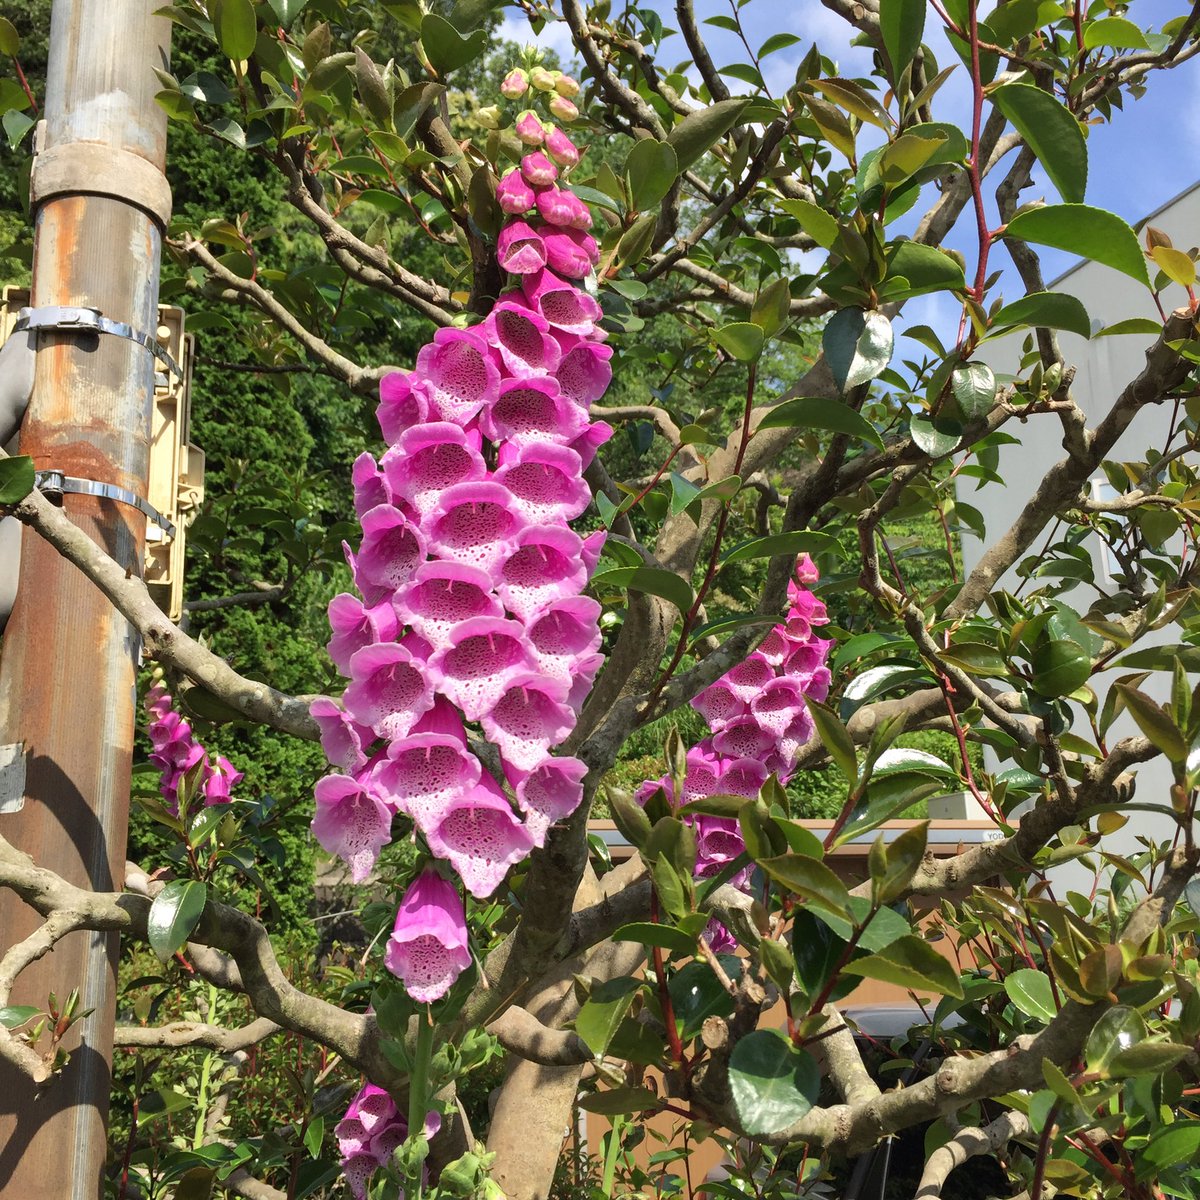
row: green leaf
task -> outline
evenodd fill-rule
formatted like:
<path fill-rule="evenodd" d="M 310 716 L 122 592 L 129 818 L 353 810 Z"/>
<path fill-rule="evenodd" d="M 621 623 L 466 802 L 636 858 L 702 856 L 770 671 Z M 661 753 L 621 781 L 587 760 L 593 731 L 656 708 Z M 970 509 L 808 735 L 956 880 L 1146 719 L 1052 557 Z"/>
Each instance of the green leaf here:
<path fill-rule="evenodd" d="M 1148 1033 L 1145 1022 L 1137 1010 L 1124 1005 L 1116 1005 L 1106 1010 L 1092 1028 L 1085 1047 L 1084 1056 L 1088 1070 L 1103 1075 L 1107 1074 L 1111 1062 L 1119 1052 L 1146 1040 Z"/>
<path fill-rule="evenodd" d="M 696 938 L 672 926 L 649 922 L 635 922 L 620 927 L 613 935 L 613 940 L 631 942 L 668 949 L 674 953 L 694 953 L 696 948 Z"/>
<path fill-rule="evenodd" d="M 756 1030 L 737 1040 L 729 1059 L 728 1079 L 734 1107 L 741 1127 L 750 1136 L 760 1136 L 778 1133 L 803 1118 L 815 1104 L 820 1086 L 820 1074 L 812 1056 L 797 1049 L 783 1036 L 773 1030 Z"/>
<path fill-rule="evenodd" d="M 828 981 L 847 944 L 845 940 L 837 935 L 829 926 L 806 908 L 800 907 L 794 910 L 791 938 L 796 977 L 810 1001 L 818 996 Z"/>
<path fill-rule="evenodd" d="M 196 926 L 203 912 L 207 897 L 206 883 L 194 880 L 173 880 L 153 899 L 147 919 L 147 934 L 150 945 L 161 961 L 166 962 L 183 946 Z"/>
<path fill-rule="evenodd" d="M 193 1102 L 191 1097 L 173 1088 L 162 1088 L 148 1093 L 140 1098 L 139 1105 L 139 1120 L 149 1120 L 175 1113 L 192 1106 Z"/>
<path fill-rule="evenodd" d="M 1010 1000 L 1019 1011 L 1045 1024 L 1049 1023 L 1057 1013 L 1049 978 L 1043 971 L 1027 968 L 1010 973 L 1004 980 L 1005 990 Z"/>
<path fill-rule="evenodd" d="M 1126 222 L 1111 212 L 1083 204 L 1067 203 L 1033 208 L 1017 214 L 1006 226 L 1005 236 L 1055 248 L 1110 267 L 1150 286 L 1145 260 L 1136 236 Z"/>
<path fill-rule="evenodd" d="M 1088 170 L 1086 142 L 1078 121 L 1054 96 L 1033 84 L 1014 82 L 993 89 L 988 97 L 1019 132 L 1042 165 L 1051 181 L 1064 200 L 1071 203 L 1082 203 L 1085 194 Z"/>
<path fill-rule="evenodd" d="M 789 555 L 793 557 L 805 552 L 816 554 L 839 548 L 836 539 L 828 534 L 806 531 L 797 531 L 750 539 L 738 544 L 722 556 L 721 563 L 726 565 L 745 560 Z"/>
<path fill-rule="evenodd" d="M 1064 293 L 1036 292 L 1025 296 L 1012 303 L 1001 308 L 991 319 L 991 330 L 997 331 L 1014 327 L 1029 326 L 1069 331 L 1086 339 L 1091 336 L 1090 318 L 1082 302 L 1075 297 Z M 1161 326 L 1154 326 L 1153 332 L 1161 332 Z"/>
<path fill-rule="evenodd" d="M 836 915 L 849 918 L 852 912 L 849 893 L 845 885 L 832 870 L 819 860 L 800 854 L 789 854 L 761 860 L 758 864 L 768 876 L 786 890 L 813 905 L 827 910 Z"/>
<path fill-rule="evenodd" d="M 1157 1130 L 1136 1156 L 1135 1176 L 1142 1180 L 1161 1170 L 1195 1160 L 1200 1153 L 1200 1120 L 1178 1120 L 1173 1123 Z"/>
<path fill-rule="evenodd" d="M 480 57 L 486 48 L 488 35 L 482 30 L 476 30 L 466 37 L 461 36 L 450 22 L 434 13 L 427 13 L 421 20 L 420 39 L 428 60 L 440 76 L 444 76 Z"/>
<path fill-rule="evenodd" d="M 734 1010 L 734 1002 L 707 963 L 689 962 L 672 975 L 668 982 L 668 989 L 681 1037 L 686 1041 L 700 1033 L 704 1020 L 711 1016 L 729 1016 Z M 719 960 L 735 978 L 739 973 L 738 960 L 731 956 L 719 956 Z"/>
<path fill-rule="evenodd" d="M 751 323 L 760 328 L 767 337 L 774 336 L 787 322 L 790 310 L 790 286 L 788 276 L 780 276 L 759 291 L 751 310 Z"/>
<path fill-rule="evenodd" d="M 879 909 L 863 929 L 857 944 L 865 950 L 876 951 L 882 950 L 897 940 L 911 934 L 912 930 L 909 921 L 891 908 L 885 907 Z M 843 942 L 849 939 L 855 928 L 863 925 L 871 908 L 870 902 L 864 897 L 850 896 L 850 920 L 818 910 L 815 915 L 831 929 Z"/>
<path fill-rule="evenodd" d="M 940 416 L 936 420 L 923 413 L 912 417 L 910 421 L 910 435 L 914 443 L 925 453 L 934 458 L 944 457 L 955 450 L 962 438 L 962 429 L 956 422 Z"/>
<path fill-rule="evenodd" d="M 17 1028 L 41 1014 L 41 1010 L 33 1006 L 23 1005 L 25 1006 L 7 1006 L 0 1008 L 0 1024 L 9 1029 Z"/>
<path fill-rule="evenodd" d="M 740 362 L 750 362 L 756 360 L 762 352 L 765 340 L 764 331 L 758 326 L 749 322 L 733 322 L 716 329 L 713 334 L 714 339 L 731 357 Z"/>
<path fill-rule="evenodd" d="M 318 1115 L 310 1121 L 304 1133 L 303 1143 L 311 1158 L 316 1160 L 320 1155 L 324 1134 L 324 1116 Z"/>
<path fill-rule="evenodd" d="M 252 0 L 210 0 L 209 13 L 212 20 L 217 41 L 222 52 L 234 62 L 248 59 L 253 53 L 257 38 L 257 24 Z"/>
<path fill-rule="evenodd" d="M 30 456 L 18 455 L 0 459 L 0 505 L 16 505 L 33 491 L 35 482 L 35 472 L 33 460 Z"/>
<path fill-rule="evenodd" d="M 758 947 L 758 952 L 763 965 L 770 977 L 780 989 L 781 993 L 786 995 L 791 988 L 795 967 L 791 952 L 785 945 L 770 938 L 763 938 Z"/>
<path fill-rule="evenodd" d="M 18 54 L 20 41 L 16 28 L 8 19 L 0 17 L 0 55 L 14 57 Z"/>
<path fill-rule="evenodd" d="M 893 243 L 887 258 L 887 278 L 881 293 L 892 299 L 915 296 L 942 290 L 961 290 L 966 286 L 963 269 L 959 262 L 939 249 L 906 239 Z"/>
<path fill-rule="evenodd" d="M 951 374 L 951 391 L 967 419 L 982 418 L 989 413 L 995 402 L 997 390 L 997 383 L 992 369 L 983 362 L 971 361 L 955 367 Z"/>
<path fill-rule="evenodd" d="M 1151 257 L 1160 270 L 1172 281 L 1184 287 L 1191 287 L 1196 281 L 1196 269 L 1195 264 L 1188 254 L 1173 247 L 1158 245 L 1151 250 Z"/>
<path fill-rule="evenodd" d="M 651 248 L 659 216 L 655 213 L 647 213 L 637 218 L 621 237 L 617 249 L 617 258 L 622 266 L 631 266 L 637 263 Z"/>
<path fill-rule="evenodd" d="M 1091 654 L 1071 639 L 1044 639 L 1037 644 L 1031 656 L 1032 686 L 1040 695 L 1051 698 L 1069 695 L 1089 679 L 1091 672 Z"/>
<path fill-rule="evenodd" d="M 1128 335 L 1132 334 L 1158 336 L 1162 331 L 1162 324 L 1150 318 L 1141 318 L 1135 317 L 1113 323 L 1092 334 L 1093 338 Z"/>
<path fill-rule="evenodd" d="M 921 42 L 924 27 L 926 4 L 925 0 L 880 0 L 879 9 L 880 32 L 891 68 L 889 77 L 894 84 L 916 54 Z"/>
<path fill-rule="evenodd" d="M 654 208 L 669 192 L 679 173 L 675 150 L 669 143 L 647 138 L 635 143 L 628 154 L 625 164 L 628 191 L 633 209 L 643 211 Z"/>
<path fill-rule="evenodd" d="M 927 991 L 962 999 L 964 995 L 958 975 L 953 965 L 923 939 L 914 935 L 908 935 L 898 939 L 877 953 L 855 960 L 844 968 L 847 973 L 898 985 L 918 992 Z"/>
<path fill-rule="evenodd" d="M 841 309 L 830 318 L 823 331 L 822 344 L 825 356 L 839 390 L 843 393 L 875 378 L 885 370 L 891 358 L 893 347 L 893 333 L 890 321 L 883 313 L 854 307 Z"/>
<path fill-rule="evenodd" d="M 1084 48 L 1090 50 L 1101 46 L 1123 49 L 1150 49 L 1149 44 L 1142 30 L 1135 23 L 1120 17 L 1108 17 L 1090 22 L 1084 30 Z"/>
<path fill-rule="evenodd" d="M 880 904 L 888 904 L 900 896 L 911 881 L 923 858 L 927 844 L 929 821 L 923 821 L 901 833 L 890 845 L 885 845 L 884 856 L 884 871 L 878 876 L 872 871 L 873 898 Z"/>
<path fill-rule="evenodd" d="M 1109 1064 L 1108 1073 L 1112 1078 L 1125 1078 L 1150 1075 L 1160 1076 L 1192 1052 L 1189 1046 L 1168 1042 L 1146 1041 L 1116 1052 Z"/>
<path fill-rule="evenodd" d="M 270 6 L 277 18 L 280 25 L 286 29 L 290 26 L 309 1 L 307 0 L 269 0 Z"/>
<path fill-rule="evenodd" d="M 675 125 L 668 136 L 668 141 L 675 151 L 678 173 L 686 171 L 702 158 L 736 123 L 750 101 L 746 97 L 715 102 L 691 112 Z"/>
<path fill-rule="evenodd" d="M 861 414 L 832 398 L 816 397 L 801 397 L 784 402 L 768 410 L 767 414 L 757 426 L 756 431 L 774 428 L 792 428 L 811 429 L 842 434 L 865 441 L 883 450 L 885 444 L 875 427 Z"/>
<path fill-rule="evenodd" d="M 857 784 L 859 773 L 857 758 L 854 743 L 846 727 L 829 707 L 805 696 L 805 701 L 814 723 L 817 735 L 851 789 Z"/>
<path fill-rule="evenodd" d="M 597 1092 L 585 1097 L 578 1102 L 578 1107 L 588 1112 L 609 1116 L 641 1112 L 658 1108 L 659 1099 L 656 1093 L 646 1088 L 636 1087 L 620 1087 Z"/>
<path fill-rule="evenodd" d="M 838 222 L 823 209 L 812 203 L 801 199 L 787 199 L 780 201 L 780 207 L 797 220 L 803 231 L 811 237 L 819 245 L 826 249 L 832 248 L 839 235 Z"/>
<path fill-rule="evenodd" d="M 1172 763 L 1182 763 L 1187 760 L 1189 752 L 1188 741 L 1165 709 L 1140 690 L 1119 682 L 1114 685 L 1131 716 L 1142 732 Z"/>
<path fill-rule="evenodd" d="M 611 586 L 655 595 L 670 602 L 684 614 L 690 609 L 694 601 L 694 594 L 689 583 L 673 573 L 657 568 L 641 566 L 614 568 L 594 576 L 592 582 L 598 586 Z"/>
<path fill-rule="evenodd" d="M 595 985 L 576 1016 L 574 1024 L 576 1032 L 599 1059 L 604 1055 L 619 1025 L 626 1015 L 640 986 L 640 981 L 630 978 L 617 978 L 604 981 Z"/>
<path fill-rule="evenodd" d="M 804 40 L 795 34 L 785 33 L 776 33 L 767 38 L 758 51 L 758 56 L 760 60 L 767 55 L 800 43 Z"/>

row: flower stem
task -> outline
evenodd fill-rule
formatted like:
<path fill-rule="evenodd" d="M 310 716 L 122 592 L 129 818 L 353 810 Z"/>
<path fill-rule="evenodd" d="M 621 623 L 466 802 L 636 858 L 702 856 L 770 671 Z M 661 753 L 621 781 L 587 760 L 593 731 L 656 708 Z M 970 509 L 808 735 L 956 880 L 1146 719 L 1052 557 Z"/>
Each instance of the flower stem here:
<path fill-rule="evenodd" d="M 434 1042 L 434 1027 L 430 1010 L 427 1006 L 418 1016 L 416 1043 L 409 1083 L 408 1132 L 410 1138 L 423 1135 L 427 1103 L 428 1077 Z M 410 1180 L 412 1200 L 422 1200 L 422 1168 L 418 1166 L 415 1179 Z"/>

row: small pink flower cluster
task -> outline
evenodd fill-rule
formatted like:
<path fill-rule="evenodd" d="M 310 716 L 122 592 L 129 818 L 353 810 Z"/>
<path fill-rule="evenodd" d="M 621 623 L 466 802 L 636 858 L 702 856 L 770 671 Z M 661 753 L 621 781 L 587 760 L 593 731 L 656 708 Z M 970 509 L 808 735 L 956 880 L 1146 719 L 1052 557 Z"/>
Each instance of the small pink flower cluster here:
<path fill-rule="evenodd" d="M 358 1092 L 343 1118 L 334 1129 L 342 1160 L 342 1170 L 355 1200 L 366 1200 L 369 1181 L 377 1169 L 389 1163 L 393 1153 L 407 1138 L 407 1121 L 398 1111 L 392 1097 L 383 1089 L 367 1082 Z"/>
<path fill-rule="evenodd" d="M 160 768 L 162 775 L 160 790 L 172 813 L 178 814 L 179 786 L 185 775 L 201 765 L 195 794 L 202 794 L 206 806 L 230 802 L 232 790 L 244 777 L 224 756 L 217 755 L 211 760 L 203 747 L 196 741 L 190 724 L 172 708 L 172 698 L 160 679 L 149 688 L 145 701 L 145 707 L 151 718 L 147 731 L 153 747 L 149 760 Z"/>
<path fill-rule="evenodd" d="M 713 734 L 689 750 L 680 806 L 717 794 L 754 798 L 772 773 L 784 785 L 791 778 L 800 749 L 813 737 L 815 730 L 804 699 L 825 700 L 832 678 L 825 662 L 832 642 L 816 637 L 815 628 L 828 622 L 825 606 L 807 587 L 818 580 L 818 572 L 807 553 L 797 561 L 795 578 L 788 586 L 789 607 L 784 623 L 773 628 L 755 652 L 695 697 L 691 705 L 705 717 Z M 716 875 L 745 850 L 737 820 L 703 814 L 686 817 L 697 835 L 697 879 Z M 659 787 L 675 802 L 671 778 L 665 777 L 642 784 L 634 797 L 643 805 Z M 714 950 L 730 949 L 736 944 L 725 928 L 714 921 L 708 928 Z M 749 872 L 741 872 L 732 882 L 744 885 Z"/>
<path fill-rule="evenodd" d="M 541 153 L 518 171 L 541 215 L 510 223 L 499 235 L 499 261 L 520 278 L 477 327 L 440 329 L 418 355 L 414 370 L 384 377 L 377 417 L 389 448 L 378 463 L 366 453 L 354 465 L 355 506 L 364 532 L 357 553 L 346 551 L 358 595 L 339 594 L 330 605 L 330 656 L 348 682 L 341 707 L 323 698 L 312 705 L 328 759 L 341 770 L 318 781 L 313 833 L 325 848 L 345 859 L 356 882 L 366 880 L 398 814 L 409 818 L 434 856 L 446 860 L 474 897 L 490 896 L 514 865 L 543 844 L 549 826 L 573 812 L 583 798 L 584 763 L 551 753 L 570 733 L 601 663 L 598 603 L 582 594 L 604 542 L 603 532 L 580 538 L 569 526 L 591 503 L 583 472 L 612 429 L 588 414 L 612 378 L 598 302 L 571 282 L 596 262 L 595 242 L 581 230 L 587 207 L 564 188 L 536 181 L 557 175 L 558 168 Z M 470 960 L 461 905 L 437 871 L 426 871 L 401 904 L 386 963 L 423 1003 L 441 997 Z M 465 723 L 475 723 L 496 748 L 517 808 L 469 748 Z M 555 128 L 546 140 L 563 162 L 579 160 L 575 147 Z"/>

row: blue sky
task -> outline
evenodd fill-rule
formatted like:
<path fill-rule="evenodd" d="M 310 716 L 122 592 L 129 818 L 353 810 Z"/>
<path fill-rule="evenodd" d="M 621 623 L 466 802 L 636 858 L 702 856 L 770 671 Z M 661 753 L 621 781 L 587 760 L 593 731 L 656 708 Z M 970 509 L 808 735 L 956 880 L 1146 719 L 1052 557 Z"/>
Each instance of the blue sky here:
<path fill-rule="evenodd" d="M 1089 165 L 1087 203 L 1110 210 L 1134 224 L 1200 178 L 1200 113 L 1194 100 L 1200 93 L 1200 59 L 1194 59 L 1173 70 L 1151 75 L 1146 95 L 1140 100 L 1127 99 L 1124 112 L 1116 113 L 1111 124 L 1092 126 L 1088 137 Z M 774 33 L 791 32 L 805 41 L 768 57 L 763 64 L 767 84 L 777 95 L 794 81 L 795 67 L 814 40 L 839 66 L 840 73 L 849 77 L 870 74 L 870 52 L 849 45 L 849 26 L 816 0 L 753 0 L 741 10 L 748 40 L 756 48 Z M 966 124 L 969 120 L 969 78 L 960 64 L 934 100 L 934 118 Z M 929 323 L 954 334 L 959 311 L 950 296 L 925 298 L 910 305 L 909 321 Z M 1132 0 L 1127 16 L 1143 27 L 1155 29 L 1189 9 L 1186 0 Z M 711 26 L 701 26 L 718 67 L 747 60 L 745 49 L 735 35 Z M 930 8 L 925 35 L 942 66 L 959 61 L 942 36 L 936 14 Z M 975 261 L 976 241 L 969 209 L 947 242 Z M 539 40 L 571 58 L 570 38 L 564 23 L 547 29 Z M 1021 289 L 1003 248 L 993 251 L 991 267 L 1008 267 L 1001 286 L 1015 297 Z M 1043 273 L 1048 282 L 1072 264 L 1070 257 L 1053 250 L 1043 253 Z M 1021 194 L 1023 203 L 1042 197 L 1053 203 L 1058 197 L 1039 168 L 1033 186 Z M 664 40 L 659 60 L 673 66 L 688 56 L 681 36 Z M 695 0 L 698 19 L 731 12 L 730 0 Z M 517 13 L 506 19 L 503 33 L 517 42 L 530 41 L 528 26 Z M 669 28 L 673 23 L 673 5 L 663 0 L 650 0 Z M 985 187 L 994 223 L 993 184 Z M 924 211 L 925 196 L 913 212 Z M 734 92 L 742 85 L 730 80 Z"/>

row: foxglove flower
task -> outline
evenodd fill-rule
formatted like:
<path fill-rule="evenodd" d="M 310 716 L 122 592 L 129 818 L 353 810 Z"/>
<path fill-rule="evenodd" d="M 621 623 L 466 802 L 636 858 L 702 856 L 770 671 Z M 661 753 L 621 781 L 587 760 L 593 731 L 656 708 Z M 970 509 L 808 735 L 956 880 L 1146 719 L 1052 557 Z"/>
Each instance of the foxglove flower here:
<path fill-rule="evenodd" d="M 550 373 L 558 367 L 562 354 L 561 346 L 552 334 L 548 320 L 519 300 L 523 300 L 519 293 L 513 293 L 514 299 L 503 299 L 497 303 L 483 324 L 491 344 L 497 348 L 506 370 L 512 376 L 525 377 Z"/>
<path fill-rule="evenodd" d="M 561 129 L 554 127 L 550 134 L 545 137 L 545 147 L 549 155 L 558 166 L 568 168 L 577 165 L 580 160 L 579 150 Z"/>
<path fill-rule="evenodd" d="M 402 644 L 385 643 L 366 647 L 353 654 L 350 663 L 350 683 L 344 695 L 346 710 L 355 721 L 371 729 L 379 736 L 391 740 L 406 736 L 417 721 L 433 704 L 434 693 L 421 659 Z"/>
<path fill-rule="evenodd" d="M 527 109 L 518 115 L 515 125 L 515 131 L 518 137 L 526 146 L 540 146 L 545 141 L 545 132 L 541 121 L 532 109 Z"/>
<path fill-rule="evenodd" d="M 383 845 L 389 843 L 392 811 L 381 799 L 356 779 L 340 775 L 328 775 L 318 781 L 315 789 L 316 811 L 311 826 L 313 834 L 325 850 L 341 858 L 350 869 L 352 882 L 363 883 L 373 868 Z"/>
<path fill-rule="evenodd" d="M 521 173 L 528 182 L 538 188 L 542 188 L 554 183 L 558 175 L 558 168 L 542 151 L 535 151 L 522 157 L 520 167 Z"/>
<path fill-rule="evenodd" d="M 475 332 L 453 328 L 442 328 L 437 331 L 433 342 L 422 348 L 417 357 L 416 373 L 425 381 L 430 399 L 430 414 L 437 413 L 436 419 L 464 425 L 486 404 L 493 400 L 499 381 L 499 373 L 486 344 Z"/>
<path fill-rule="evenodd" d="M 533 208 L 536 200 L 536 194 L 519 169 L 512 169 L 498 183 L 496 191 L 497 201 L 503 212 L 512 215 L 521 215 Z"/>
<path fill-rule="evenodd" d="M 146 730 L 153 748 L 149 759 L 162 773 L 160 792 L 171 811 L 176 814 L 179 803 L 179 786 L 190 772 L 195 786 L 192 795 L 203 797 L 205 805 L 226 804 L 232 799 L 232 791 L 244 777 L 225 756 L 217 755 L 211 758 L 196 739 L 189 723 L 173 709 L 172 698 L 161 680 L 157 680 L 148 690 L 144 705 L 151 719 Z"/>
<path fill-rule="evenodd" d="M 505 763 L 522 770 L 530 770 L 546 758 L 550 749 L 563 741 L 574 725 L 574 715 L 566 703 L 567 688 L 557 681 L 545 679 L 535 672 L 524 672 L 513 676 L 495 705 L 481 715 L 481 725 L 489 740 L 499 747 Z"/>
<path fill-rule="evenodd" d="M 542 236 L 545 265 L 560 275 L 573 279 L 585 277 L 599 261 L 599 252 L 594 238 L 578 229 L 551 226 Z"/>
<path fill-rule="evenodd" d="M 385 601 L 369 607 L 359 599 L 347 593 L 340 593 L 333 598 L 329 605 L 328 616 L 333 635 L 326 648 L 334 664 L 343 676 L 349 677 L 349 662 L 354 653 L 365 646 L 395 640 L 399 628 L 395 612 L 391 603 Z"/>
<path fill-rule="evenodd" d="M 385 955 L 386 968 L 402 980 L 409 995 L 420 1003 L 429 1003 L 441 998 L 470 964 L 471 958 L 464 909 L 457 890 L 432 868 L 427 868 L 410 885 L 401 902 Z"/>
<path fill-rule="evenodd" d="M 547 256 L 541 235 L 524 221 L 516 221 L 507 225 L 500 233 L 497 243 L 497 257 L 500 264 L 505 270 L 515 274 L 527 274 L 539 271 L 546 266 Z"/>

